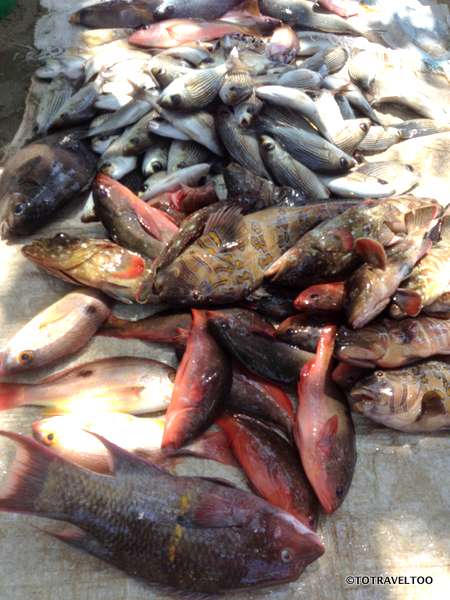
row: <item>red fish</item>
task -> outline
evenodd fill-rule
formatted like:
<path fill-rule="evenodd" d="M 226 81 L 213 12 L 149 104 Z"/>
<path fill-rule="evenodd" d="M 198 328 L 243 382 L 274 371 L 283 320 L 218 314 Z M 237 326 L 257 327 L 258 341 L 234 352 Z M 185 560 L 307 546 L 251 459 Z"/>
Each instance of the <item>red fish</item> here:
<path fill-rule="evenodd" d="M 316 529 L 318 506 L 317 499 L 307 479 L 299 460 L 298 454 L 292 446 L 279 435 L 255 419 L 241 415 L 230 416 L 226 415 L 217 422 L 228 436 L 232 450 L 254 488 L 259 495 L 276 506 L 290 513 L 312 530 Z"/>
<path fill-rule="evenodd" d="M 97 335 L 127 339 L 140 339 L 148 342 L 174 344 L 181 343 L 185 344 L 191 327 L 192 319 L 190 313 L 174 313 L 176 314 L 157 315 L 134 321 L 119 318 L 114 315 L 110 316 L 102 328 Z"/>
<path fill-rule="evenodd" d="M 170 193 L 171 202 L 176 210 L 189 214 L 194 212 L 199 209 L 212 204 L 218 201 L 217 195 L 212 184 L 207 184 L 203 186 L 195 188 L 183 185 L 177 191 Z"/>
<path fill-rule="evenodd" d="M 294 301 L 294 306 L 297 310 L 314 313 L 317 312 L 338 312 L 342 310 L 345 296 L 345 282 L 337 282 L 335 283 L 328 283 L 313 285 L 302 291 Z"/>
<path fill-rule="evenodd" d="M 325 512 L 332 513 L 341 505 L 349 488 L 353 475 L 356 457 L 354 428 L 348 408 L 344 403 L 339 392 L 331 380 L 329 370 L 333 352 L 336 332 L 336 326 L 330 326 L 322 332 L 319 342 L 316 357 L 304 366 L 301 372 L 298 387 L 299 402 L 295 432 L 296 441 L 306 474 Z"/>
<path fill-rule="evenodd" d="M 179 448 L 207 428 L 213 421 L 216 409 L 229 391 L 231 384 L 231 366 L 228 358 L 207 330 L 207 317 L 204 311 L 192 310 L 192 327 L 187 342 L 186 349 L 176 375 L 172 399 L 166 414 L 166 421 L 162 444 L 162 448 Z"/>
<path fill-rule="evenodd" d="M 226 35 L 239 33 L 248 35 L 259 36 L 260 34 L 258 27 L 252 27 L 244 26 L 234 23 L 219 20 L 213 21 L 204 21 L 200 19 L 171 19 L 152 24 L 133 33 L 129 39 L 129 43 L 139 46 L 146 47 L 167 48 L 176 47 L 182 44 L 197 41 L 209 41 L 222 38 Z"/>

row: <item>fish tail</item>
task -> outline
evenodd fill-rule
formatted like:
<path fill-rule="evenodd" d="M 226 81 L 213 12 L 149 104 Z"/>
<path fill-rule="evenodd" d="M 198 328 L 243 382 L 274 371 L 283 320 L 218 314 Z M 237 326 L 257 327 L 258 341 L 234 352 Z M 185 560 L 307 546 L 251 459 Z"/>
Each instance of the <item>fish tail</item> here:
<path fill-rule="evenodd" d="M 0 410 L 6 410 L 18 407 L 26 404 L 25 391 L 26 386 L 21 384 L 7 383 L 0 383 Z"/>
<path fill-rule="evenodd" d="M 0 511 L 33 514 L 56 518 L 62 514 L 58 507 L 58 500 L 54 488 L 51 493 L 44 498 L 43 494 L 52 466 L 56 463 L 67 463 L 63 459 L 47 448 L 30 438 L 13 432 L 0 431 L 0 436 L 8 438 L 18 444 L 17 452 L 6 484 L 0 494 Z"/>

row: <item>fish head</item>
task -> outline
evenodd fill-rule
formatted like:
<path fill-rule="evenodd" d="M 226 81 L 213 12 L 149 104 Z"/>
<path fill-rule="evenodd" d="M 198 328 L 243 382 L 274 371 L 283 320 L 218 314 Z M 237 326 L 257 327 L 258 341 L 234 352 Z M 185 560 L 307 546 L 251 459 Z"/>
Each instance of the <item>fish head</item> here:
<path fill-rule="evenodd" d="M 26 258 L 49 270 L 53 269 L 55 270 L 67 268 L 80 264 L 85 258 L 85 252 L 88 248 L 88 244 L 84 245 L 79 238 L 74 238 L 64 233 L 60 233 L 51 238 L 45 238 L 33 240 L 30 244 L 23 246 L 22 251 Z"/>
<path fill-rule="evenodd" d="M 3 221 L 1 227 L 1 233 L 3 238 L 7 238 L 19 235 L 26 235 L 31 233 L 51 214 L 52 210 L 50 207 L 54 206 L 54 201 L 51 194 L 43 184 L 43 182 L 30 180 L 29 178 L 22 178 L 14 189 L 8 190 L 0 198 L 1 204 L 3 207 Z"/>
<path fill-rule="evenodd" d="M 304 310 L 309 312 L 320 311 L 329 311 L 333 312 L 340 309 L 345 291 L 342 282 L 338 282 L 336 283 L 312 285 L 302 292 L 301 292 L 295 301 L 295 307 L 299 310 Z"/>
<path fill-rule="evenodd" d="M 67 428 L 67 418 L 62 416 L 57 416 L 36 421 L 32 423 L 32 432 L 34 439 L 47 447 L 56 448 L 61 445 L 61 435 Z"/>
<path fill-rule="evenodd" d="M 154 283 L 154 290 L 162 300 L 170 304 L 174 304 L 188 306 L 203 306 L 213 303 L 212 292 L 213 294 L 213 288 L 206 277 L 202 278 L 201 274 L 190 270 L 188 266 L 188 262 L 181 257 L 157 274 Z"/>
<path fill-rule="evenodd" d="M 242 308 L 226 308 L 211 310 L 207 311 L 208 322 L 214 330 L 223 332 L 232 331 L 243 336 L 253 333 L 265 334 L 272 337 L 275 333 L 275 330 L 271 323 L 254 311 Z"/>
<path fill-rule="evenodd" d="M 389 340 L 388 332 L 383 329 L 369 326 L 359 330 L 352 330 L 343 326 L 339 330 L 336 341 L 336 354 L 338 359 L 356 366 L 365 367 L 371 367 L 376 366 L 378 360 L 382 358 L 388 350 Z"/>
<path fill-rule="evenodd" d="M 349 322 L 353 328 L 357 329 L 363 327 L 373 319 L 376 315 L 380 314 L 385 306 L 389 303 L 390 297 L 386 297 L 385 292 L 385 286 L 380 278 L 386 276 L 386 272 L 380 275 L 381 269 L 373 268 L 369 265 L 365 265 L 356 271 L 349 281 L 348 288 L 348 294 L 345 302 Z"/>

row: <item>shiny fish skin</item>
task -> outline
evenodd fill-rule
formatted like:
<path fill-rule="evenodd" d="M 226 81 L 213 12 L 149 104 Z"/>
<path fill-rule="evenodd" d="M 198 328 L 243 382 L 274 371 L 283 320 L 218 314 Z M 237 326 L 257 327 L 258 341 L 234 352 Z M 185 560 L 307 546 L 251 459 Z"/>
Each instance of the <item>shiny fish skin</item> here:
<path fill-rule="evenodd" d="M 7 408 L 24 405 L 45 407 L 58 414 L 70 413 L 92 415 L 108 412 L 124 412 L 138 415 L 166 410 L 171 397 L 175 375 L 175 369 L 163 363 L 149 359 L 119 356 L 95 361 L 61 371 L 34 384 L 0 384 L 0 407 Z"/>
<path fill-rule="evenodd" d="M 157 144 L 157 139 L 149 132 L 148 125 L 153 119 L 157 113 L 151 111 L 146 114 L 134 124 L 127 128 L 108 148 L 105 152 L 104 156 L 122 155 L 123 156 L 137 156 L 151 147 Z"/>
<path fill-rule="evenodd" d="M 181 185 L 196 185 L 203 178 L 207 175 L 210 169 L 210 164 L 206 163 L 201 163 L 193 166 L 178 170 L 170 174 L 166 174 L 161 180 L 149 189 L 142 193 L 141 197 L 145 202 L 163 193 L 168 192 L 175 191 L 181 187 Z"/>
<path fill-rule="evenodd" d="M 155 20 L 191 18 L 212 19 L 221 17 L 226 13 L 234 8 L 241 3 L 241 0 L 163 0 L 160 2 L 156 2 L 157 6 L 154 10 Z"/>
<path fill-rule="evenodd" d="M 322 182 L 334 195 L 352 198 L 362 198 L 366 199 L 375 198 L 385 198 L 394 195 L 395 189 L 393 185 L 379 178 L 359 172 L 357 169 L 346 175 L 338 177 L 332 176 L 321 176 Z"/>
<path fill-rule="evenodd" d="M 137 166 L 137 157 L 133 156 L 127 156 L 129 157 L 112 155 L 110 156 L 106 156 L 100 160 L 98 167 L 100 172 L 116 180 L 120 180 L 128 174 L 135 170 Z"/>
<path fill-rule="evenodd" d="M 135 577 L 190 592 L 211 593 L 256 585 L 260 586 L 295 580 L 306 565 L 319 557 L 324 549 L 318 537 L 291 515 L 246 492 L 200 477 L 176 477 L 99 437 L 109 452 L 114 475 L 101 475 L 75 466 L 33 440 L 15 433 L 1 432 L 3 436 L 20 445 L 26 470 L 16 462 L 12 467 L 12 477 L 16 478 L 18 488 L 5 487 L 0 498 L 0 509 L 4 511 L 26 512 L 43 517 L 53 517 L 74 524 L 76 533 L 52 534 L 112 564 Z M 211 505 L 215 508 L 208 512 L 206 507 Z"/>
<path fill-rule="evenodd" d="M 177 78 L 168 86 L 164 89 L 159 99 L 159 103 L 165 108 L 171 110 L 190 111 L 202 109 L 211 104 L 221 89 L 223 81 L 229 66 L 225 63 L 216 67 L 198 70 L 187 74 Z"/>
<path fill-rule="evenodd" d="M 370 324 L 361 329 L 353 331 L 341 326 L 338 332 L 335 354 L 338 359 L 356 366 L 367 367 L 394 368 L 406 365 L 434 355 L 450 354 L 450 321 L 428 317 L 420 317 L 416 319 L 406 319 L 399 321 L 385 319 Z"/>
<path fill-rule="evenodd" d="M 311 90 L 312 89 L 320 89 L 322 78 L 320 74 L 305 68 L 298 68 L 300 69 L 290 70 L 280 76 L 277 81 L 277 84 L 281 86 L 297 88 L 301 89 L 303 88 Z"/>
<path fill-rule="evenodd" d="M 1 234 L 5 237 L 30 234 L 50 220 L 58 209 L 89 186 L 95 173 L 96 157 L 84 142 L 79 140 L 76 133 L 60 133 L 41 139 L 22 148 L 6 162 L 0 181 L 0 203 L 2 214 Z"/>
<path fill-rule="evenodd" d="M 445 132 L 450 130 L 450 124 L 442 123 L 429 119 L 417 119 L 415 120 L 407 120 L 397 124 L 396 126 L 403 140 L 427 135 L 431 135 L 436 133 Z"/>
<path fill-rule="evenodd" d="M 193 141 L 186 141 L 186 142 L 174 140 L 170 145 L 167 162 L 167 170 L 169 174 L 181 169 L 196 165 L 196 164 L 209 162 L 212 156 L 208 150 L 203 146 Z"/>
<path fill-rule="evenodd" d="M 225 147 L 234 160 L 257 175 L 271 179 L 265 167 L 260 154 L 258 139 L 254 133 L 240 128 L 232 112 L 226 106 L 221 106 L 217 112 L 216 122 L 219 135 Z"/>
<path fill-rule="evenodd" d="M 252 95 L 253 89 L 253 82 L 249 70 L 239 58 L 238 52 L 233 50 L 228 60 L 229 66 L 219 93 L 220 98 L 224 104 L 234 106 L 246 100 Z"/>
<path fill-rule="evenodd" d="M 46 135 L 55 117 L 59 112 L 61 108 L 72 96 L 75 89 L 72 82 L 63 75 L 60 75 L 54 78 L 43 95 L 40 100 L 35 119 L 35 124 L 32 131 L 39 137 Z"/>
<path fill-rule="evenodd" d="M 370 119 L 353 119 L 349 120 L 344 120 L 340 129 L 333 133 L 332 138 L 332 142 L 343 151 L 351 155 L 352 155 L 357 148 L 358 150 L 361 143 L 365 138 L 370 127 Z"/>
<path fill-rule="evenodd" d="M 294 159 L 286 152 L 282 148 L 277 142 L 268 136 L 262 136 L 260 146 L 263 158 L 272 175 L 279 185 L 288 186 L 295 189 L 298 189 L 306 195 L 306 197 L 315 200 L 326 200 L 330 195 L 328 189 L 323 185 L 318 177 L 310 170 L 299 162 Z"/>
<path fill-rule="evenodd" d="M 371 126 L 367 134 L 358 146 L 358 150 L 365 154 L 375 154 L 383 151 L 402 140 L 401 133 L 396 127 Z"/>
<path fill-rule="evenodd" d="M 95 113 L 94 105 L 101 93 L 104 80 L 100 74 L 95 80 L 87 84 L 81 88 L 67 100 L 53 116 L 48 125 L 50 127 L 57 127 L 61 128 L 76 125 L 92 119 Z"/>
<path fill-rule="evenodd" d="M 255 90 L 253 90 L 249 98 L 240 103 L 234 107 L 234 114 L 238 125 L 243 128 L 247 128 L 250 127 L 254 119 L 259 113 L 263 107 L 263 103 L 257 96 Z"/>
<path fill-rule="evenodd" d="M 393 187 L 393 195 L 401 195 L 408 192 L 419 183 L 419 177 L 416 171 L 411 165 L 402 163 L 398 161 L 375 161 L 368 163 L 364 163 L 357 168 L 356 172 L 363 175 L 367 175 L 378 179 L 385 182 Z"/>
<path fill-rule="evenodd" d="M 69 20 L 71 24 L 80 25 L 94 29 L 103 28 L 130 28 L 134 29 L 148 24 L 153 22 L 153 14 L 148 3 L 140 0 L 134 0 L 130 3 L 123 0 L 111 0 L 102 4 L 97 4 L 83 8 L 72 14 Z"/>
<path fill-rule="evenodd" d="M 409 433 L 421 433 L 437 431 L 450 428 L 450 408 L 449 404 L 450 394 L 449 386 L 450 376 L 450 363 L 442 361 L 432 360 L 412 366 L 390 371 L 378 371 L 374 374 L 358 382 L 347 395 L 353 410 L 364 415 L 374 421 L 388 427 Z"/>
<path fill-rule="evenodd" d="M 142 287 L 149 275 L 149 264 L 138 254 L 125 249 L 105 239 L 83 239 L 72 237 L 61 232 L 52 238 L 36 239 L 21 248 L 24 256 L 51 274 L 67 282 L 96 288 L 116 299 L 125 303 L 132 303 L 139 300 Z"/>
<path fill-rule="evenodd" d="M 312 353 L 316 352 L 318 343 L 322 332 L 325 327 L 333 323 L 333 319 L 329 317 L 313 317 L 307 313 L 290 317 L 281 323 L 277 329 L 276 336 L 283 341 L 290 344 Z"/>
<path fill-rule="evenodd" d="M 2 362 L 0 370 L 3 374 L 18 373 L 37 368 L 41 368 L 77 352 L 86 345 L 110 314 L 110 303 L 101 293 L 81 288 L 78 292 L 71 292 L 38 314 L 8 341 L 2 351 Z"/>

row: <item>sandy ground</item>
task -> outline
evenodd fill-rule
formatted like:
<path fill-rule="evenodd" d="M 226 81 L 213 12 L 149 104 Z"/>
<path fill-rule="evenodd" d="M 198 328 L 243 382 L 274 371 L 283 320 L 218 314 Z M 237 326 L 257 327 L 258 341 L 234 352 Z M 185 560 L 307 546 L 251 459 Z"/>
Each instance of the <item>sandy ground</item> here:
<path fill-rule="evenodd" d="M 34 54 L 32 50 L 33 44 L 34 25 L 39 15 L 39 0 L 18 0 L 16 9 L 7 17 L 0 21 L 0 157 L 4 146 L 12 139 L 22 119 L 26 95 L 30 82 L 30 76 L 37 66 L 33 59 Z"/>

